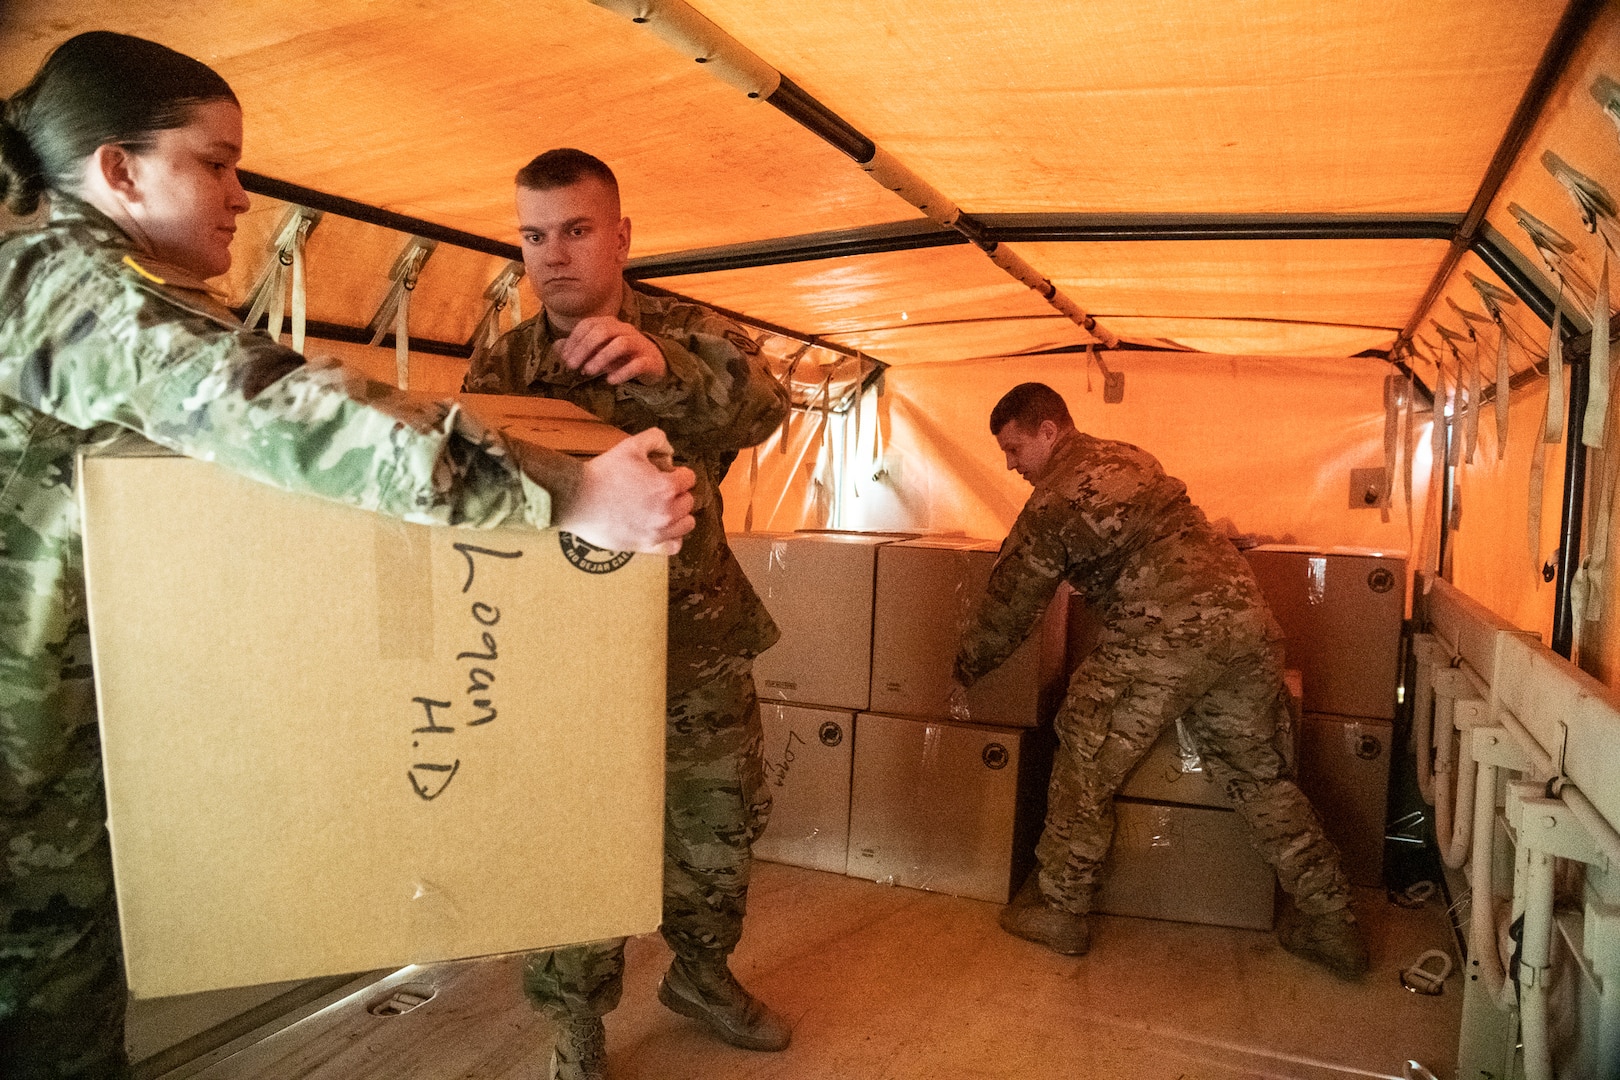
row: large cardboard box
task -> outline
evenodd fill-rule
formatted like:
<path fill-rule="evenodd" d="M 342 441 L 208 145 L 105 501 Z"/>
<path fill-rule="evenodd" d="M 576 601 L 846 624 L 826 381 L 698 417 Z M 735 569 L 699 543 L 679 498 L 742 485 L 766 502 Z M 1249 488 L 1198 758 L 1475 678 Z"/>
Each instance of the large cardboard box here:
<path fill-rule="evenodd" d="M 1244 552 L 1285 635 L 1289 667 L 1303 670 L 1306 711 L 1388 719 L 1394 717 L 1401 628 L 1405 610 L 1406 569 L 1404 556 L 1357 549 L 1262 546 Z"/>
<path fill-rule="evenodd" d="M 997 542 L 959 537 L 928 537 L 891 543 L 878 549 L 874 605 L 870 708 L 875 712 L 926 717 L 950 716 L 949 689 L 960 636 L 984 594 L 1000 547 Z M 1040 723 L 1045 688 L 1062 681 L 1062 649 L 1042 648 L 1046 635 L 1067 633 L 1067 610 L 1057 597 L 1025 641 L 1002 666 L 974 684 L 966 696 L 971 723 L 1029 728 Z"/>
<path fill-rule="evenodd" d="M 1115 803 L 1116 826 L 1113 843 L 1093 901 L 1093 910 L 1101 913 L 1257 929 L 1272 928 L 1276 877 L 1251 844 L 1248 830 L 1235 811 L 1118 799 Z"/>
<path fill-rule="evenodd" d="M 1224 790 L 1211 779 L 1196 740 L 1181 720 L 1168 725 L 1120 788 L 1118 795 L 1138 800 L 1231 809 L 1232 805 Z M 1302 718 L 1302 683 L 1299 671 L 1291 670 L 1283 674 L 1287 716 L 1279 716 L 1278 721 L 1283 727 L 1280 743 L 1285 759 L 1293 766 Z"/>
<path fill-rule="evenodd" d="M 1383 886 L 1383 861 L 1392 747 L 1392 723 L 1386 720 L 1318 714 L 1306 714 L 1299 744 L 1299 783 L 1322 820 L 1325 833 L 1339 848 L 1345 872 L 1353 884 L 1374 887 Z"/>
<path fill-rule="evenodd" d="M 216 466 L 128 443 L 118 452 L 83 457 L 80 477 L 90 613 L 114 863 L 128 974 L 136 996 L 160 996 L 542 947 L 647 932 L 661 914 L 666 559 L 583 551 L 557 532 L 419 527 L 254 483 Z"/>
<path fill-rule="evenodd" d="M 754 674 L 761 698 L 860 711 L 869 707 L 875 552 L 896 537 L 886 534 L 806 533 L 745 533 L 729 537 L 729 544 L 782 634 L 781 639 L 756 660 Z"/>
<path fill-rule="evenodd" d="M 1003 903 L 1033 865 L 1033 846 L 1040 832 L 1051 751 L 1044 732 L 918 720 L 867 713 L 857 717 L 850 818 L 848 874 L 855 877 Z"/>
<path fill-rule="evenodd" d="M 850 795 L 855 727 L 853 713 L 763 701 L 761 705 L 766 783 L 772 802 L 769 825 L 753 846 L 753 854 L 761 859 L 842 874 L 846 871 L 850 807 Z"/>

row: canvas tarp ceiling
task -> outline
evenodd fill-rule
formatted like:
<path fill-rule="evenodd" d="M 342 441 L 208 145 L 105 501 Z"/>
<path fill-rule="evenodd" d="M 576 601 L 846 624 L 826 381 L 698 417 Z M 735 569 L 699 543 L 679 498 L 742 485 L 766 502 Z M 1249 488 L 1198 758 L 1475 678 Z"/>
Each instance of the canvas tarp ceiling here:
<path fill-rule="evenodd" d="M 1495 12 L 1464 3 L 1114 3 L 1044 6 L 997 2 L 908 4 L 863 0 L 808 5 L 750 0 L 700 0 L 696 8 L 971 212 L 1259 213 L 1463 212 L 1563 7 L 1553 0 L 1519 3 Z M 150 35 L 213 62 L 235 86 L 248 113 L 248 169 L 493 238 L 511 240 L 510 178 L 515 166 L 546 145 L 582 145 L 612 162 L 622 176 L 638 257 L 919 219 L 917 211 L 774 108 L 746 98 L 627 19 L 579 0 L 387 6 L 360 0 L 134 6 L 103 0 L 13 0 L 0 15 L 0 90 L 19 86 L 53 44 L 75 30 L 104 26 Z M 1285 254 L 1265 243 L 1013 245 L 1087 310 L 1113 316 L 1139 342 L 1276 354 L 1345 355 L 1390 344 L 1438 260 L 1434 241 L 1362 241 Z M 1026 323 L 1054 311 L 963 247 L 943 274 L 932 252 L 852 267 L 808 266 L 785 291 L 774 268 L 732 271 L 724 283 L 693 282 L 694 295 L 738 299 L 733 308 L 829 306 L 817 292 L 828 274 L 859 279 L 838 293 L 837 339 L 899 362 L 953 359 L 1078 343 L 1080 331 Z M 354 240 L 323 288 L 310 293 L 334 321 L 363 325 L 373 314 L 366 288 L 329 279 L 384 277 L 395 253 Z M 937 290 L 956 298 L 995 297 L 980 310 L 911 318 Z M 262 252 L 243 242 L 241 263 L 262 263 Z M 455 340 L 449 324 L 422 335 Z M 820 333 L 820 319 L 789 327 Z M 483 292 L 470 265 L 468 293 Z"/>
<path fill-rule="evenodd" d="M 1455 222 L 1467 209 L 1566 5 L 1556 0 L 1493 5 L 1162 0 L 1038 6 L 995 0 L 967 2 L 696 0 L 704 15 L 971 214 L 1224 216 L 1408 214 Z M 860 408 L 868 441 L 883 411 L 890 455 L 929 475 L 926 497 L 897 479 L 870 522 L 997 532 L 1019 494 L 980 435 L 986 396 L 1016 371 L 1080 394 L 1089 423 L 1149 445 L 1241 530 L 1317 542 L 1404 547 L 1405 519 L 1371 528 L 1366 511 L 1337 510 L 1348 466 L 1377 464 L 1382 366 L 1354 354 L 1388 348 L 1413 317 L 1433 346 L 1429 316 L 1466 330 L 1445 302 L 1482 310 L 1464 272 L 1506 287 L 1477 254 L 1463 257 L 1430 310 L 1416 310 L 1447 246 L 1435 239 L 1020 241 L 1006 244 L 1127 342 L 1222 355 L 1110 354 L 1131 381 L 1125 406 L 1092 408 L 1080 354 L 999 361 L 996 356 L 1082 346 L 1091 337 L 966 244 L 649 277 L 649 281 L 896 365 Z M 923 221 L 921 213 L 774 107 L 751 100 L 628 19 L 580 0 L 390 6 L 362 0 L 132 6 L 107 0 L 13 0 L 0 11 L 0 93 L 19 87 L 55 42 L 99 26 L 152 36 L 214 63 L 242 96 L 248 123 L 247 169 L 503 242 L 514 240 L 509 188 L 513 169 L 545 146 L 581 145 L 616 166 L 635 228 L 632 255 L 642 260 Z M 1540 157 L 1551 149 L 1587 175 L 1620 189 L 1620 140 L 1590 91 L 1620 53 L 1620 4 L 1604 3 L 1485 218 L 1546 288 L 1551 280 L 1507 206 L 1517 202 L 1573 242 L 1586 276 L 1596 279 L 1602 248 Z M 1509 618 L 1547 609 L 1533 579 L 1479 567 L 1529 564 L 1520 527 L 1485 524 L 1480 507 L 1522 508 L 1539 385 L 1533 372 L 1547 328 L 1524 304 L 1506 310 L 1523 339 L 1509 359 L 1520 378 L 1507 454 L 1463 467 L 1459 571 Z M 357 328 L 373 319 L 406 234 L 327 215 L 309 241 L 310 317 Z M 488 307 L 482 293 L 507 260 L 440 244 L 411 303 L 412 337 L 466 343 Z M 813 523 L 832 509 L 804 499 L 809 477 L 862 474 L 803 416 L 786 455 L 766 454 L 753 490 L 769 494 L 772 525 Z M 263 269 L 285 203 L 256 196 L 224 291 L 239 305 Z M 801 404 L 830 376 L 842 390 L 863 372 L 821 352 L 799 372 Z M 411 380 L 425 389 L 453 389 L 464 359 L 415 354 Z M 392 376 L 391 353 L 320 343 L 378 378 Z M 1258 412 L 1276 431 L 1249 433 L 1243 379 L 1276 402 Z M 1555 517 L 1561 447 L 1550 447 L 1546 522 Z M 1480 350 L 1492 364 L 1496 327 L 1479 325 Z M 1412 365 L 1429 386 L 1438 374 L 1425 352 Z M 1236 497 L 1262 481 L 1275 497 Z"/>

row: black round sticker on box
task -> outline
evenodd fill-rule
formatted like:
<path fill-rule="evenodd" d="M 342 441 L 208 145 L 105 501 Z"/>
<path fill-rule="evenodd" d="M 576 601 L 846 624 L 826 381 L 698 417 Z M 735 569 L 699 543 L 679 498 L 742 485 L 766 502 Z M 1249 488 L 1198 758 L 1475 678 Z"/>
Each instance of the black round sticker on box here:
<path fill-rule="evenodd" d="M 626 565 L 634 554 L 630 552 L 617 552 L 595 546 L 566 531 L 559 531 L 558 536 L 562 552 L 573 566 L 588 573 L 603 574 L 615 571 Z"/>

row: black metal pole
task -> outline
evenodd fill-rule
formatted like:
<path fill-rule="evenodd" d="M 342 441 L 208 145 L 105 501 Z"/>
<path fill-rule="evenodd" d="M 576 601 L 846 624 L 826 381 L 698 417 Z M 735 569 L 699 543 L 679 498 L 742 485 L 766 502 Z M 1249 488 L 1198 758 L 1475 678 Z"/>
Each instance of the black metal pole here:
<path fill-rule="evenodd" d="M 1566 455 L 1563 500 L 1557 566 L 1554 619 L 1551 646 L 1552 650 L 1567 659 L 1572 653 L 1574 630 L 1570 591 L 1571 580 L 1579 565 L 1584 502 L 1586 450 L 1581 438 L 1588 398 L 1587 359 L 1573 357 L 1566 368 L 1569 390 L 1566 424 Z"/>

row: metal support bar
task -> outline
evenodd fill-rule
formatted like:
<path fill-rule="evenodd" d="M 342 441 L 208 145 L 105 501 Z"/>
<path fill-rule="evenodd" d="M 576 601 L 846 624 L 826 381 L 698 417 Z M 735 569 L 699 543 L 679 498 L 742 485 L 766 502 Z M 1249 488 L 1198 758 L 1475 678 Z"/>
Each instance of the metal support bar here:
<path fill-rule="evenodd" d="M 1570 587 L 1579 565 L 1586 480 L 1586 449 L 1581 438 L 1588 398 L 1587 362 L 1584 356 L 1569 356 L 1565 376 L 1569 388 L 1565 427 L 1566 460 L 1560 526 L 1560 544 L 1556 557 L 1555 608 L 1550 648 L 1567 660 L 1572 656 L 1574 632 Z"/>
<path fill-rule="evenodd" d="M 521 261 L 522 254 L 519 246 L 436 224 L 426 220 L 392 212 L 364 203 L 239 169 L 238 175 L 244 188 L 250 192 L 375 225 L 468 249 Z"/>
<path fill-rule="evenodd" d="M 1530 769 L 1530 760 L 1504 727 L 1475 727 L 1471 734 L 1469 751 L 1477 763 L 1524 773 Z M 1486 800 L 1486 805 L 1490 805 L 1490 800 Z"/>

